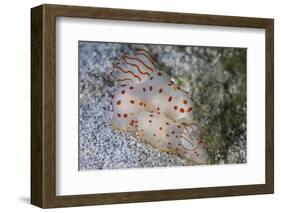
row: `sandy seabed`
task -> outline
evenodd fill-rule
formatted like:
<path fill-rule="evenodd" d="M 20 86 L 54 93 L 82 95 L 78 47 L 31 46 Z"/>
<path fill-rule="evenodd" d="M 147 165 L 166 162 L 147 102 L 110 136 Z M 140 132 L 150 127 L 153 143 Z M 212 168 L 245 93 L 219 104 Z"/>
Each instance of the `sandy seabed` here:
<path fill-rule="evenodd" d="M 80 92 L 79 103 L 80 107 L 79 114 L 80 118 L 79 153 L 79 170 L 107 169 L 128 168 L 159 167 L 193 165 L 195 164 L 185 159 L 174 153 L 170 153 L 162 152 L 148 144 L 141 142 L 139 138 L 131 133 L 118 131 L 112 128 L 111 123 L 111 118 L 113 114 L 112 98 L 119 85 L 109 79 L 109 74 L 112 69 L 114 62 L 123 55 L 131 53 L 138 48 L 143 48 L 147 49 L 158 63 L 160 69 L 170 74 L 174 80 L 187 89 L 197 84 L 197 88 L 204 87 L 204 77 L 207 74 L 200 75 L 195 73 L 210 73 L 209 75 L 213 75 L 212 66 L 218 66 L 220 58 L 220 48 L 191 47 L 175 46 L 153 45 L 142 45 L 111 43 L 79 42 L 79 86 Z M 206 143 L 211 160 L 210 164 L 227 163 L 242 163 L 246 162 L 246 121 L 241 122 L 240 120 L 235 122 L 241 124 L 239 135 L 232 134 L 233 143 L 222 146 L 220 140 L 216 139 L 216 134 L 221 133 L 223 128 L 214 129 L 214 133 L 208 136 L 212 142 Z M 208 123 L 213 120 L 206 103 L 198 98 L 197 104 L 202 110 L 198 110 L 198 118 L 200 124 L 208 129 Z M 245 115 L 246 111 L 244 100 L 240 100 L 239 104 L 240 110 L 244 111 L 241 116 Z M 209 99 L 213 105 L 222 103 L 217 100 Z M 216 78 L 226 78 L 227 73 L 222 76 L 216 76 Z M 213 117 L 220 115 L 221 111 L 215 112 Z M 223 94 L 229 92 L 219 90 L 224 97 L 228 97 Z M 211 119 L 205 119 L 207 113 Z M 231 128 L 236 128 L 237 124 L 231 126 Z"/>

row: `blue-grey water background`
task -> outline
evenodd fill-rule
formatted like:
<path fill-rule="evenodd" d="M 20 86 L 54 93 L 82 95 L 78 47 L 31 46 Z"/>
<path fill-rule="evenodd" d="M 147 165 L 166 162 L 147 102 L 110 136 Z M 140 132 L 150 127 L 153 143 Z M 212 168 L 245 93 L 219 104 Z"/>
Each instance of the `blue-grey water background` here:
<path fill-rule="evenodd" d="M 113 113 L 112 98 L 118 87 L 117 83 L 110 80 L 109 75 L 116 60 L 125 54 L 129 54 L 140 48 L 146 49 L 158 64 L 160 69 L 170 74 L 173 80 L 184 89 L 193 91 L 194 106 L 193 110 L 195 120 L 201 128 L 203 139 L 206 145 L 209 156 L 209 164 L 235 164 L 247 162 L 246 119 L 246 48 L 229 48 L 163 45 L 90 42 L 79 41 L 79 48 L 79 146 L 79 170 L 130 168 L 138 168 L 194 165 L 195 164 L 173 153 L 161 152 L 148 144 L 142 143 L 133 133 L 119 132 L 111 127 L 111 118 Z"/>

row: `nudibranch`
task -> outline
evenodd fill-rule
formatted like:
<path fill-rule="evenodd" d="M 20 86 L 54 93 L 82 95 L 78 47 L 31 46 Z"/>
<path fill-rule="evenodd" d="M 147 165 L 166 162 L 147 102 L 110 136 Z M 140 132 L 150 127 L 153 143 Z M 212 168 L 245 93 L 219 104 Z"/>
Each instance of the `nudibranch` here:
<path fill-rule="evenodd" d="M 112 127 L 120 130 L 133 132 L 141 138 L 141 140 L 148 143 L 162 151 L 171 152 L 175 152 L 183 157 L 200 164 L 206 163 L 208 156 L 204 145 L 200 137 L 200 132 L 198 127 L 193 122 L 192 110 L 193 106 L 192 98 L 190 93 L 180 88 L 172 81 L 170 76 L 165 72 L 157 69 L 157 64 L 146 50 L 140 50 L 131 55 L 125 55 L 116 63 L 114 68 L 110 74 L 112 78 L 120 83 L 120 87 L 116 92 L 113 99 L 113 105 L 114 111 L 112 121 Z"/>

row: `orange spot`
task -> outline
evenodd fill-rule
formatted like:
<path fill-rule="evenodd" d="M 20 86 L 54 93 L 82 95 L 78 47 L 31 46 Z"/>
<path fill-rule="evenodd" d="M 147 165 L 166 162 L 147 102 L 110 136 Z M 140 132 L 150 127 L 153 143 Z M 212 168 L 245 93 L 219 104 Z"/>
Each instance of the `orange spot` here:
<path fill-rule="evenodd" d="M 160 88 L 159 91 L 159 93 L 162 93 L 163 92 L 163 88 Z"/>
<path fill-rule="evenodd" d="M 121 104 L 121 101 L 119 99 L 116 104 L 119 105 Z"/>
<path fill-rule="evenodd" d="M 133 104 L 135 103 L 134 100 L 130 100 L 130 103 Z"/>
<path fill-rule="evenodd" d="M 177 110 L 179 108 L 176 106 L 174 106 L 174 110 Z"/>
<path fill-rule="evenodd" d="M 188 112 L 192 111 L 192 107 L 191 106 L 188 110 Z"/>
<path fill-rule="evenodd" d="M 123 118 L 125 118 L 129 117 L 128 116 L 127 112 L 126 114 L 125 112 L 123 116 L 125 117 Z"/>
<path fill-rule="evenodd" d="M 181 113 L 184 113 L 184 109 L 182 107 L 180 110 Z"/>
<path fill-rule="evenodd" d="M 186 105 L 188 102 L 186 99 L 182 101 L 184 102 L 183 103 Z"/>
<path fill-rule="evenodd" d="M 169 103 L 170 102 L 172 101 L 172 97 L 171 95 L 168 99 Z"/>

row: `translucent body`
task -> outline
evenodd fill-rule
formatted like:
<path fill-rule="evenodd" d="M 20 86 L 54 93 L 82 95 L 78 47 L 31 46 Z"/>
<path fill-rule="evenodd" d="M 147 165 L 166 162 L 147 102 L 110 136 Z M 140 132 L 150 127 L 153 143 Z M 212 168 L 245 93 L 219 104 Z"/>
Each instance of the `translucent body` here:
<path fill-rule="evenodd" d="M 203 144 L 199 136 L 199 129 L 193 124 L 192 113 L 193 102 L 190 94 L 176 86 L 165 72 L 160 71 L 156 69 L 156 64 L 151 58 L 145 50 L 137 51 L 133 56 L 124 56 L 117 64 L 111 75 L 115 79 L 120 82 L 122 86 L 118 89 L 113 99 L 114 113 L 112 120 L 112 126 L 117 129 L 125 131 L 130 131 L 134 132 L 140 136 L 142 140 L 163 151 L 167 151 L 176 152 L 182 156 L 198 163 L 205 163 L 207 159 L 207 154 Z"/>

